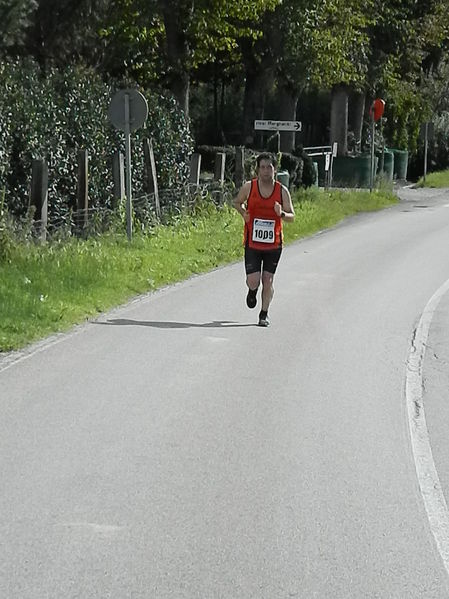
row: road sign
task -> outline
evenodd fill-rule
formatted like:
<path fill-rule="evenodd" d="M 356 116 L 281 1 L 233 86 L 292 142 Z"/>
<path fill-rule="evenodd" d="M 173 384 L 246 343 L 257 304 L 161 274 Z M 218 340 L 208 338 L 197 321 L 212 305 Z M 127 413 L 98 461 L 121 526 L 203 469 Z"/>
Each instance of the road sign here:
<path fill-rule="evenodd" d="M 108 111 L 108 116 L 112 124 L 118 129 L 124 131 L 125 135 L 126 171 L 125 185 L 126 191 L 126 207 L 127 235 L 130 242 L 132 237 L 132 175 L 131 152 L 131 132 L 143 126 L 148 116 L 148 105 L 146 99 L 140 92 L 135 89 L 125 89 L 117 92 L 112 99 Z"/>
<path fill-rule="evenodd" d="M 374 101 L 370 109 L 370 116 L 377 122 L 382 116 L 384 112 L 385 106 L 385 101 L 379 98 L 375 100 Z"/>
<path fill-rule="evenodd" d="M 285 131 L 293 131 L 300 132 L 302 128 L 302 123 L 298 121 L 285 121 L 263 120 L 255 120 L 254 125 L 254 129 L 257 130 Z"/>
<path fill-rule="evenodd" d="M 420 125 L 420 132 L 419 136 L 421 140 L 425 141 L 426 139 L 431 142 L 434 138 L 434 123 L 432 122 L 427 122 Z"/>
<path fill-rule="evenodd" d="M 109 108 L 108 115 L 111 122 L 118 130 L 126 131 L 126 98 L 128 98 L 129 112 L 129 130 L 133 131 L 143 126 L 148 116 L 148 105 L 145 98 L 140 92 L 135 89 L 125 89 L 117 92 L 112 99 Z"/>

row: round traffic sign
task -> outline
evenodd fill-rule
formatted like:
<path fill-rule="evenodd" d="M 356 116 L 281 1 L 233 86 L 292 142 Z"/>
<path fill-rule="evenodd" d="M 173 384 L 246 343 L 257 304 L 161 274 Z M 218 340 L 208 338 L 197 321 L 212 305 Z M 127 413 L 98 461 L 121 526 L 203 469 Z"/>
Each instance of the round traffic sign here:
<path fill-rule="evenodd" d="M 117 92 L 112 99 L 108 111 L 108 117 L 112 124 L 119 130 L 126 130 L 126 97 L 128 97 L 129 107 L 129 130 L 133 131 L 143 126 L 148 116 L 148 105 L 144 96 L 137 89 L 125 89 Z"/>

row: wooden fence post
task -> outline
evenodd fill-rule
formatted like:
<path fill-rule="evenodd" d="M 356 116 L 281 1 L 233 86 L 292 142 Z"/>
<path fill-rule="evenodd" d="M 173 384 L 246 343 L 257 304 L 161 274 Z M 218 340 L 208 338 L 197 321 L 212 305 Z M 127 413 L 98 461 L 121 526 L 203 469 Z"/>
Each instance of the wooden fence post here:
<path fill-rule="evenodd" d="M 234 181 L 238 191 L 242 185 L 244 181 L 244 147 L 236 147 L 235 154 L 235 170 Z"/>
<path fill-rule="evenodd" d="M 77 190 L 77 217 L 76 221 L 77 229 L 84 229 L 87 227 L 88 219 L 88 177 L 88 154 L 87 150 L 80 150 L 77 155 L 78 165 Z"/>
<path fill-rule="evenodd" d="M 152 141 L 151 139 L 144 139 L 144 159 L 147 189 L 148 193 L 154 194 L 155 209 L 157 218 L 160 219 L 161 213 L 157 181 L 157 174 Z"/>
<path fill-rule="evenodd" d="M 40 229 L 39 236 L 42 241 L 45 241 L 47 236 L 48 210 L 48 166 L 45 159 L 33 159 L 32 164 L 32 175 L 30 201 L 30 206 L 34 206 L 36 210 L 35 211 L 34 219 L 40 222 Z"/>
<path fill-rule="evenodd" d="M 226 157 L 226 153 L 216 153 L 215 163 L 214 176 L 214 180 L 219 182 L 222 186 L 224 183 L 225 169 Z"/>
<path fill-rule="evenodd" d="M 118 151 L 114 153 L 113 160 L 113 199 L 112 206 L 113 210 L 117 209 L 118 205 L 124 200 L 125 196 L 125 187 L 124 164 L 124 155 Z"/>
<path fill-rule="evenodd" d="M 193 153 L 190 160 L 190 175 L 189 182 L 194 185 L 199 186 L 200 175 L 201 165 L 201 154 L 197 153 Z"/>

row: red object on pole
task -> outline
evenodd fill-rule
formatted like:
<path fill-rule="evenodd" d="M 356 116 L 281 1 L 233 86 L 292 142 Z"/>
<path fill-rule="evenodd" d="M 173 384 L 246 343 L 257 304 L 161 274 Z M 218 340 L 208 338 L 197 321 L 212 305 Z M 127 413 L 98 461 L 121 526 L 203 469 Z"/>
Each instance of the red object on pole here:
<path fill-rule="evenodd" d="M 370 109 L 370 116 L 373 116 L 374 120 L 374 121 L 378 121 L 382 116 L 384 112 L 385 106 L 385 101 L 379 98 L 375 100 L 374 101 Z"/>

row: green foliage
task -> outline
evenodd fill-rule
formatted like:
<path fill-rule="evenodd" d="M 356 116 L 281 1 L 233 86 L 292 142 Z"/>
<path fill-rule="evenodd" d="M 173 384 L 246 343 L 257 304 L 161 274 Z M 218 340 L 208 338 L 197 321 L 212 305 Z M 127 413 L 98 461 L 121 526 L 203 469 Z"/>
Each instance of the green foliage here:
<path fill-rule="evenodd" d="M 304 150 L 302 145 L 298 145 L 294 151 L 294 155 L 298 156 L 302 160 L 302 165 L 301 176 L 295 183 L 298 187 L 300 186 L 306 188 L 310 187 L 316 183 L 317 174 L 314 167 L 312 157 L 307 154 Z"/>
<path fill-rule="evenodd" d="M 372 11 L 373 0 L 356 1 L 352 0 L 336 0 L 332 2 L 311 3 L 304 0 L 285 0 L 275 11 L 276 19 L 272 25 L 273 31 L 271 39 L 280 44 L 278 51 L 279 71 L 283 80 L 289 83 L 293 90 L 312 86 L 327 87 L 340 83 L 362 83 L 367 68 L 369 39 L 367 33 L 367 28 L 371 21 L 369 16 Z"/>
<path fill-rule="evenodd" d="M 107 109 L 114 90 L 112 86 L 105 84 L 95 72 L 82 66 L 71 66 L 63 70 L 50 69 L 44 78 L 33 61 L 4 62 L 0 67 L 0 134 L 0 186 L 6 190 L 6 204 L 13 213 L 23 215 L 27 209 L 32 158 L 46 158 L 49 164 L 49 207 L 51 218 L 67 218 L 76 201 L 77 151 L 84 148 L 88 151 L 90 179 L 89 196 L 91 206 L 109 206 L 112 194 L 112 154 L 124 144 L 123 134 L 114 130 L 107 118 Z M 133 136 L 133 188 L 137 194 L 142 193 L 144 182 L 142 140 L 145 136 L 152 137 L 158 170 L 159 187 L 185 184 L 187 175 L 187 157 L 191 153 L 193 144 L 185 118 L 173 99 L 164 98 L 149 92 L 144 92 L 149 104 L 149 117 L 146 127 Z"/>
<path fill-rule="evenodd" d="M 261 35 L 258 23 L 263 13 L 272 11 L 281 0 L 236 0 L 201 0 L 196 2 L 189 21 L 189 30 L 191 45 L 194 49 L 193 62 L 192 66 L 196 67 L 201 64 L 213 61 L 218 53 L 228 53 L 236 51 L 239 39 L 246 37 L 255 39 Z"/>
<path fill-rule="evenodd" d="M 390 89 L 390 93 L 387 97 L 387 117 L 384 121 L 384 134 L 387 145 L 399 149 L 413 151 L 416 149 L 416 140 L 420 125 L 425 115 L 423 101 L 413 84 L 403 81 L 401 82 L 397 81 L 397 85 Z"/>
<path fill-rule="evenodd" d="M 101 63 L 101 69 L 115 77 L 125 77 L 132 78 L 141 85 L 148 86 L 164 76 L 166 68 L 165 63 L 165 55 L 162 51 L 165 33 L 162 19 L 155 0 L 118 0 L 110 6 L 107 14 L 99 28 L 99 36 L 105 46 L 105 50 Z"/>
<path fill-rule="evenodd" d="M 421 177 L 416 185 L 416 187 L 420 188 L 424 187 L 435 188 L 449 188 L 449 170 L 446 169 L 445 171 L 434 172 L 427 175 L 425 180 Z"/>
<path fill-rule="evenodd" d="M 289 186 L 293 188 L 294 187 L 298 187 L 301 185 L 303 168 L 303 162 L 302 158 L 296 155 L 285 152 L 282 152 L 280 159 L 279 164 L 278 170 L 287 170 L 289 174 Z"/>
<path fill-rule="evenodd" d="M 36 0 L 0 0 L 0 54 L 4 53 L 13 47 L 21 45 L 23 42 L 25 31 L 30 22 L 30 17 L 36 6 Z"/>
<path fill-rule="evenodd" d="M 435 0 L 423 2 L 408 0 L 399 3 L 393 0 L 384 3 L 370 29 L 371 58 L 367 84 L 375 95 L 385 98 L 387 105 L 385 134 L 387 141 L 391 146 L 412 151 L 416 150 L 416 139 L 420 124 L 428 119 L 432 110 L 437 104 L 436 97 L 443 86 L 438 78 L 429 74 L 429 69 L 433 70 L 443 55 L 442 50 L 449 37 L 447 25 L 449 14 L 449 4 L 443 0 Z"/>

